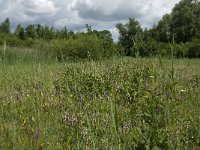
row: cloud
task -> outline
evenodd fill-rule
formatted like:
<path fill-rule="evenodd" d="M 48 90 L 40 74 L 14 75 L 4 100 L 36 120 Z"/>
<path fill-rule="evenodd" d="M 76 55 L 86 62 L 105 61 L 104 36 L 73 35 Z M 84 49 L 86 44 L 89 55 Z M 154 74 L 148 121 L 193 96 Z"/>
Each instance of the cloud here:
<path fill-rule="evenodd" d="M 106 21 L 118 21 L 126 19 L 134 16 L 135 17 L 140 17 L 147 14 L 150 10 L 149 4 L 145 5 L 143 4 L 146 3 L 142 0 L 128 1 L 130 0 L 121 0 L 115 1 L 99 0 L 95 1 L 95 2 L 91 0 L 89 1 L 78 0 L 75 8 L 78 12 L 78 13 L 81 18 L 97 20 Z"/>
<path fill-rule="evenodd" d="M 174 6 L 180 0 L 131 0 L 133 1 L 127 0 L 6 0 L 0 0 L 0 21 L 2 21 L 6 18 L 10 18 L 11 22 L 14 26 L 19 23 L 23 25 L 32 24 L 36 24 L 38 23 L 43 24 L 52 25 L 56 27 L 61 27 L 65 26 L 72 30 L 82 30 L 88 22 L 95 29 L 107 29 L 112 32 L 114 37 L 117 36 L 117 31 L 115 28 L 115 24 L 119 22 L 125 23 L 130 17 L 134 17 L 141 23 L 142 27 L 150 27 L 160 19 L 164 14 L 169 13 Z"/>
<path fill-rule="evenodd" d="M 59 9 L 54 6 L 54 2 L 49 0 L 42 0 L 34 1 L 36 0 L 31 0 L 29 1 L 24 1 L 24 2 L 20 4 L 23 5 L 25 9 L 24 8 L 24 13 L 30 16 L 31 17 L 38 16 L 36 17 L 45 16 L 54 16 Z"/>

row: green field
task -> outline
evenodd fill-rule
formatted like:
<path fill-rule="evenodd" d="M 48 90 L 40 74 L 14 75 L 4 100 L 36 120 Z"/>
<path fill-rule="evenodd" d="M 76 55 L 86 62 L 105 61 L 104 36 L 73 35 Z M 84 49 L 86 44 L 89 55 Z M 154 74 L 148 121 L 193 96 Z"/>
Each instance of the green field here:
<path fill-rule="evenodd" d="M 0 63 L 0 70 L 0 149 L 4 150 L 11 149 L 43 149 L 47 150 L 68 149 L 170 149 L 200 149 L 200 61 L 186 59 L 174 60 L 173 64 L 171 60 L 163 59 L 120 58 L 96 62 L 59 63 L 53 62 L 49 63 L 41 62 L 28 63 L 8 64 Z"/>

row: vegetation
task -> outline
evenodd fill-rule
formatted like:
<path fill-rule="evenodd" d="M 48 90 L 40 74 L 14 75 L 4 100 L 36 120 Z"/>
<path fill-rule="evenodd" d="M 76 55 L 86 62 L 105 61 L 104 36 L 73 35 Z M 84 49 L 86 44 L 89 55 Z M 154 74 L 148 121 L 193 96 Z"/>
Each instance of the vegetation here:
<path fill-rule="evenodd" d="M 71 59 L 75 60 L 80 59 L 88 59 L 99 60 L 105 58 L 109 58 L 117 55 L 149 57 L 154 57 L 158 55 L 160 56 L 167 57 L 171 56 L 169 43 L 173 44 L 175 53 L 174 53 L 177 58 L 187 57 L 190 58 L 200 58 L 200 51 L 199 47 L 200 39 L 200 2 L 196 0 L 181 0 L 173 9 L 170 14 L 165 14 L 159 22 L 150 29 L 142 29 L 138 21 L 131 17 L 128 22 L 124 24 L 121 23 L 115 24 L 120 34 L 118 43 L 114 43 L 111 34 L 108 30 L 99 31 L 93 30 L 91 26 L 87 24 L 86 25 L 87 32 L 76 32 L 70 31 L 65 27 L 59 30 L 53 27 L 45 26 L 38 24 L 32 24 L 25 27 L 19 24 L 16 28 L 14 32 L 11 32 L 9 18 L 0 24 L 0 45 L 4 45 L 4 40 L 11 47 L 39 49 L 43 53 L 59 60 L 60 61 Z"/>
<path fill-rule="evenodd" d="M 162 19 L 158 23 L 158 24 L 153 26 L 153 28 L 149 29 L 142 30 L 139 23 L 134 19 L 129 19 L 129 22 L 125 24 L 117 24 L 116 27 L 118 28 L 120 35 L 119 39 L 119 43 L 125 48 L 126 55 L 131 56 L 135 56 L 139 54 L 140 56 L 145 57 L 160 55 L 165 56 L 170 56 L 169 49 L 169 43 L 173 43 L 177 49 L 175 51 L 176 57 L 188 57 L 199 58 L 200 51 L 196 43 L 200 43 L 200 2 L 195 0 L 183 0 L 174 6 L 171 14 L 164 15 Z M 183 48 L 184 52 L 180 52 L 180 48 L 184 47 Z M 189 47 L 192 46 L 193 48 Z"/>
<path fill-rule="evenodd" d="M 200 101 L 200 61 L 196 58 L 200 58 L 200 33 L 199 28 L 200 20 L 200 2 L 192 0 L 182 0 L 176 5 L 171 14 L 167 14 L 155 25 L 150 29 L 142 29 L 138 21 L 131 17 L 125 25 L 120 23 L 116 25 L 120 35 L 118 43 L 114 43 L 110 32 L 106 30 L 101 31 L 93 30 L 90 25 L 86 25 L 87 32 L 76 32 L 70 31 L 65 27 L 59 30 L 52 27 L 37 25 L 30 25 L 26 27 L 18 25 L 13 33 L 11 32 L 9 18 L 0 24 L 0 123 L 0 149 L 34 149 L 38 150 L 45 149 L 49 150 L 66 149 L 156 149 L 200 149 L 200 113 L 199 109 Z"/>
<path fill-rule="evenodd" d="M 199 149 L 200 141 L 200 114 L 199 107 L 200 103 L 199 99 L 200 87 L 200 64 L 198 60 L 175 60 L 172 68 L 171 61 L 162 59 L 138 59 L 126 58 L 106 61 L 78 63 L 42 63 L 32 62 L 31 64 L 1 65 L 0 68 L 0 141 L 0 149 L 102 149 L 185 149 Z"/>

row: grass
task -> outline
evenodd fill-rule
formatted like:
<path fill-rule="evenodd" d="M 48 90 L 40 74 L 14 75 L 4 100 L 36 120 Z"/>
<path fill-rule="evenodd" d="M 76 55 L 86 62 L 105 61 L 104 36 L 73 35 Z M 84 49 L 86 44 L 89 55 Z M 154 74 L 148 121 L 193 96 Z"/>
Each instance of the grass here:
<path fill-rule="evenodd" d="M 199 95 L 200 91 L 200 61 L 184 59 L 174 60 L 172 69 L 171 61 L 166 59 L 146 59 L 121 58 L 96 62 L 58 63 L 54 62 L 48 63 L 36 61 L 34 63 L 0 64 L 0 149 L 43 149 L 47 150 L 68 149 L 200 149 L 200 99 Z"/>

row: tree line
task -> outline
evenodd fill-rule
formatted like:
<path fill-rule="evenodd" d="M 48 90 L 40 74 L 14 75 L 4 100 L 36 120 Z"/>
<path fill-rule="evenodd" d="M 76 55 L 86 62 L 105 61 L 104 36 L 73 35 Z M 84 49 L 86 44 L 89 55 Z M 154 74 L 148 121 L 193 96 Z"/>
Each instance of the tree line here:
<path fill-rule="evenodd" d="M 200 2 L 197 0 L 181 0 L 172 10 L 171 14 L 165 14 L 159 22 L 149 29 L 143 29 L 138 21 L 134 18 L 130 18 L 126 24 L 119 23 L 115 25 L 119 32 L 119 41 L 114 44 L 110 31 L 106 30 L 101 31 L 93 30 L 91 26 L 87 24 L 85 27 L 88 32 L 73 32 L 65 27 L 61 29 L 56 29 L 53 27 L 45 26 L 38 24 L 33 24 L 23 27 L 19 23 L 13 32 L 11 32 L 9 18 L 0 24 L 0 44 L 3 44 L 5 40 L 9 46 L 16 47 L 28 47 L 40 49 L 42 51 L 46 54 L 50 53 L 54 57 L 60 60 L 63 60 L 67 58 L 85 58 L 98 59 L 110 57 L 114 55 L 123 55 L 136 57 L 137 56 L 145 57 L 164 56 L 170 56 L 172 51 L 169 45 L 170 43 L 173 48 L 175 57 L 179 57 L 200 58 Z"/>
<path fill-rule="evenodd" d="M 161 55 L 170 55 L 171 49 L 169 43 L 173 45 L 174 51 L 176 57 L 200 57 L 200 0 L 181 0 L 172 10 L 171 14 L 165 14 L 159 22 L 150 29 L 142 29 L 138 21 L 133 18 L 130 18 L 128 23 L 124 24 L 119 23 L 116 26 L 119 31 L 120 35 L 119 39 L 119 43 L 124 49 L 125 55 L 132 56 L 138 55 L 142 56 Z"/>

